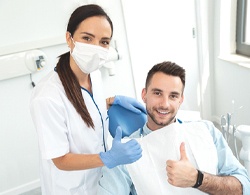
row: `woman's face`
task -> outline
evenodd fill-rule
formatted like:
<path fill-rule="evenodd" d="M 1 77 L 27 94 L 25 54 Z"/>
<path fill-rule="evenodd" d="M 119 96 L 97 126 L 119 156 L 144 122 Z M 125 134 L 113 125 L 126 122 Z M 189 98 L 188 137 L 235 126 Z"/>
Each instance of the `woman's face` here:
<path fill-rule="evenodd" d="M 94 16 L 89 18 L 88 18 L 81 22 L 76 30 L 73 35 L 73 40 L 77 42 L 79 42 L 100 46 L 105 48 L 109 48 L 109 45 L 111 40 L 112 30 L 110 25 L 106 18 L 102 16 Z M 66 36 L 67 42 L 71 49 L 75 46 L 71 38 L 71 36 L 69 32 L 67 32 Z"/>

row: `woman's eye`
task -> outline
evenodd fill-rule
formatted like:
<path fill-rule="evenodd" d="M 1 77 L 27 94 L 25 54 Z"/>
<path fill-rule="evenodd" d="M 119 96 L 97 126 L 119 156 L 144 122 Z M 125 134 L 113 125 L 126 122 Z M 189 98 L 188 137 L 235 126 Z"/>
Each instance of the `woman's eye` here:
<path fill-rule="evenodd" d="M 83 39 L 87 41 L 91 41 L 91 38 L 89 37 L 83 37 Z"/>
<path fill-rule="evenodd" d="M 108 45 L 111 44 L 107 41 L 103 41 L 102 44 L 104 45 Z"/>

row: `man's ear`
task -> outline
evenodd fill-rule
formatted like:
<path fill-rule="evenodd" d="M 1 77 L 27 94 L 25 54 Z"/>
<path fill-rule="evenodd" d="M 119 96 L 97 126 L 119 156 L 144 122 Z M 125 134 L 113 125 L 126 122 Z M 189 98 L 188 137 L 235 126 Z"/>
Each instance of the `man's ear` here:
<path fill-rule="evenodd" d="M 183 103 L 184 99 L 184 95 L 182 94 L 180 101 L 179 100 L 180 105 Z"/>
<path fill-rule="evenodd" d="M 144 103 L 146 103 L 146 88 L 143 88 L 142 91 L 141 96 Z"/>

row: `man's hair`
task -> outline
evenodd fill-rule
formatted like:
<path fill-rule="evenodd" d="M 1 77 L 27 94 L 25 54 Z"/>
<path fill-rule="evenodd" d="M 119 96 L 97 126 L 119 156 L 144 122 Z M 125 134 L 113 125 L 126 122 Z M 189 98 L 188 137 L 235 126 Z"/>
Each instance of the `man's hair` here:
<path fill-rule="evenodd" d="M 184 92 L 185 82 L 185 69 L 175 63 L 168 61 L 164 61 L 164 62 L 154 65 L 148 73 L 146 80 L 145 87 L 147 89 L 154 74 L 158 72 L 161 72 L 168 75 L 172 76 L 176 76 L 180 78 L 183 85 L 183 90 Z"/>

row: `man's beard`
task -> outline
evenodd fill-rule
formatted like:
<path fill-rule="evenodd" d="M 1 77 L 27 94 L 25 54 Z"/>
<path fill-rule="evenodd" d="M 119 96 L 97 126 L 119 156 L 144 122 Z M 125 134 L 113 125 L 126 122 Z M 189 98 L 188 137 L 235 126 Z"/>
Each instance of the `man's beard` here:
<path fill-rule="evenodd" d="M 149 116 L 153 121 L 153 122 L 159 126 L 162 126 L 163 127 L 168 125 L 173 122 L 171 121 L 174 121 L 175 115 L 171 118 L 169 119 L 165 122 L 164 121 L 162 122 L 158 122 L 155 116 L 147 109 L 147 113 Z"/>

